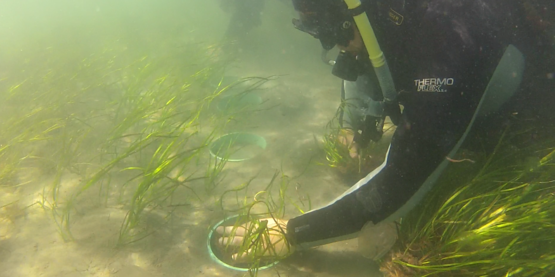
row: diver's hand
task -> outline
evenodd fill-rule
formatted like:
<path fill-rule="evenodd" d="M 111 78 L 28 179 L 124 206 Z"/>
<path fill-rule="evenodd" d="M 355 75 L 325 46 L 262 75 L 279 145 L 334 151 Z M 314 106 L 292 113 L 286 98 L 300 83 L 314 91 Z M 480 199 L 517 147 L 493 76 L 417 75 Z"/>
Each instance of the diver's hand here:
<path fill-rule="evenodd" d="M 341 129 L 339 134 L 337 138 L 339 143 L 340 143 L 348 148 L 350 157 L 354 159 L 358 158 L 359 149 L 358 145 L 354 140 L 354 131 L 350 129 Z"/>
<path fill-rule="evenodd" d="M 253 258 L 252 253 L 256 250 L 263 252 L 256 254 L 266 257 L 279 259 L 287 257 L 294 252 L 294 246 L 290 245 L 284 233 L 286 230 L 287 221 L 278 219 L 268 218 L 258 220 L 259 224 L 251 225 L 251 223 L 244 224 L 238 227 L 230 226 L 220 226 L 215 231 L 222 236 L 217 242 L 224 247 L 229 246 L 236 247 L 237 250 L 246 249 L 240 253 L 237 252 L 232 255 L 232 259 L 238 261 L 243 261 L 247 262 Z M 262 249 L 255 249 L 256 245 L 262 246 Z M 247 246 L 246 248 L 241 246 Z"/>

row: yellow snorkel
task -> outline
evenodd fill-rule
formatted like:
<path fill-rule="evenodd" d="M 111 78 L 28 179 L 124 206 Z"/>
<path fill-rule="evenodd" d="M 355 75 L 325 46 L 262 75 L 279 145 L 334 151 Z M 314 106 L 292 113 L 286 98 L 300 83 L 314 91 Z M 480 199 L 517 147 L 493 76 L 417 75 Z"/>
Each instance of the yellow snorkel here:
<path fill-rule="evenodd" d="M 373 29 L 370 23 L 366 13 L 362 8 L 360 0 L 344 0 L 353 16 L 356 25 L 360 33 L 368 53 L 370 61 L 374 68 L 380 85 L 385 102 L 396 102 L 397 94 L 387 62 L 383 53 L 379 45 Z"/>

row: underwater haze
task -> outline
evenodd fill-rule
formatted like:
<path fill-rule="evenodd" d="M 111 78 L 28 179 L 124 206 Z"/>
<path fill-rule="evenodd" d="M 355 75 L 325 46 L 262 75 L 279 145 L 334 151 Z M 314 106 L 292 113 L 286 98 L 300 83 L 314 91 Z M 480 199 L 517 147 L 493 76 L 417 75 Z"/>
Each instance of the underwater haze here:
<path fill-rule="evenodd" d="M 328 168 L 319 141 L 326 131 L 326 124 L 334 118 L 338 104 L 339 80 L 330 74 L 331 68 L 320 61 L 320 42 L 294 29 L 290 20 L 296 16 L 290 1 L 266 1 L 258 25 L 229 28 L 234 13 L 222 1 L 208 0 L 162 1 L 1 1 L 0 10 L 0 276 L 241 276 L 246 273 L 223 267 L 210 257 L 207 244 L 209 228 L 225 217 L 236 214 L 238 209 L 273 182 L 274 196 L 287 187 L 288 204 L 282 207 L 287 218 L 332 200 L 350 184 Z M 260 276 L 375 276 L 378 265 L 356 253 L 356 240 L 323 247 L 309 256 L 302 256 L 268 270 L 259 271 Z M 240 149 L 244 154 L 211 149 L 212 142 L 228 133 L 250 133 L 266 141 L 265 149 Z M 233 161 L 232 155 L 244 155 L 247 160 Z"/>
<path fill-rule="evenodd" d="M 330 58 L 342 56 L 336 46 L 326 54 L 320 41 L 296 29 L 291 20 L 299 17 L 290 0 L 104 0 L 92 1 L 46 0 L 1 0 L 0 5 L 0 277 L 74 277 L 227 276 L 294 277 L 425 276 L 552 276 L 555 271 L 555 134 L 553 106 L 554 88 L 555 11 L 548 0 L 517 1 L 538 30 L 538 39 L 530 42 L 543 50 L 527 62 L 524 74 L 512 71 L 502 84 L 529 80 L 506 111 L 508 118 L 479 117 L 455 156 L 438 155 L 445 141 L 457 135 L 441 129 L 423 139 L 411 133 L 412 124 L 398 124 L 412 136 L 397 157 L 427 151 L 432 156 L 396 163 L 407 166 L 408 175 L 393 174 L 417 183 L 422 166 L 437 160 L 446 169 L 427 176 L 438 181 L 421 202 L 401 219 L 375 225 L 368 221 L 353 238 L 291 253 L 289 246 L 278 256 L 272 233 L 283 241 L 291 239 L 270 217 L 290 220 L 336 200 L 355 184 L 364 177 L 374 178 L 382 168 L 392 168 L 384 162 L 396 126 L 384 116 L 371 127 L 383 128 L 383 135 L 363 148 L 352 147 L 355 134 L 343 128 L 343 107 L 347 115 L 350 103 L 342 99 L 342 79 L 333 76 Z M 406 87 L 416 82 L 415 93 L 403 91 L 405 99 L 422 100 L 416 110 L 438 116 L 430 100 L 416 97 L 416 89 L 458 85 L 458 78 L 435 77 L 418 80 L 407 78 Z M 490 61 L 463 61 L 473 78 L 484 84 L 465 84 L 464 89 L 487 87 L 494 68 Z M 393 58 L 401 77 L 427 57 L 410 57 L 413 41 L 401 45 L 383 44 L 404 52 Z M 230 224 L 232 233 L 245 232 L 241 246 L 222 245 L 216 226 Z M 368 186 L 350 195 L 368 219 L 375 199 L 359 193 Z M 388 197 L 395 193 L 410 198 L 412 194 L 395 185 L 382 187 Z M 391 11 L 386 18 L 393 27 L 404 20 Z M 253 261 L 233 259 L 234 252 L 245 251 Z M 491 58 L 493 50 L 479 48 L 480 58 Z M 449 116 L 466 111 L 440 107 Z M 322 227 L 339 219 L 322 216 Z M 496 47 L 504 43 L 482 36 Z M 468 100 L 466 91 L 455 99 Z M 391 211 L 397 203 L 383 203 Z M 378 72 L 370 65 L 363 70 Z M 431 145 L 421 149 L 417 142 Z"/>

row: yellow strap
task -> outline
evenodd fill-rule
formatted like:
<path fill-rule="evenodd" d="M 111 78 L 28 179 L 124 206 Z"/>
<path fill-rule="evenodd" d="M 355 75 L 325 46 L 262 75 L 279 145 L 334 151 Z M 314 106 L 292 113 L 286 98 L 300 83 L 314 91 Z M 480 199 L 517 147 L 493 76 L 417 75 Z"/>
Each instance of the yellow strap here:
<path fill-rule="evenodd" d="M 368 19 L 366 12 L 360 14 L 353 17 L 360 33 L 366 48 L 369 55 L 369 59 L 374 67 L 377 68 L 385 65 L 385 58 L 383 53 L 379 45 L 376 37 L 372 27 Z M 352 10 L 360 6 L 361 4 L 360 0 L 344 0 L 350 10 Z"/>

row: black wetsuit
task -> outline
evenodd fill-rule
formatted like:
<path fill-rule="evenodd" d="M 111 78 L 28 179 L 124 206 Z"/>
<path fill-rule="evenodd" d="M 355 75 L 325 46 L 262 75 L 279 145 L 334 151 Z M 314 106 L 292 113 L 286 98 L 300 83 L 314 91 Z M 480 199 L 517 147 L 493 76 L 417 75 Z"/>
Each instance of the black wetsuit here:
<path fill-rule="evenodd" d="M 265 5 L 265 0 L 224 0 L 220 3 L 223 9 L 232 13 L 231 19 L 226 32 L 226 37 L 233 39 L 242 39 L 253 29 L 261 24 L 261 14 Z"/>
<path fill-rule="evenodd" d="M 396 0 L 380 1 L 372 0 L 365 3 L 367 13 L 382 49 L 388 61 L 399 96 L 399 101 L 404 107 L 402 119 L 393 137 L 386 162 L 356 187 L 327 206 L 289 220 L 287 231 L 292 240 L 299 244 L 317 244 L 359 232 L 367 221 L 377 223 L 389 217 L 409 200 L 428 177 L 446 157 L 465 131 L 499 61 L 508 45 L 512 44 L 527 56 L 530 40 L 524 22 L 526 16 L 516 0 Z"/>

